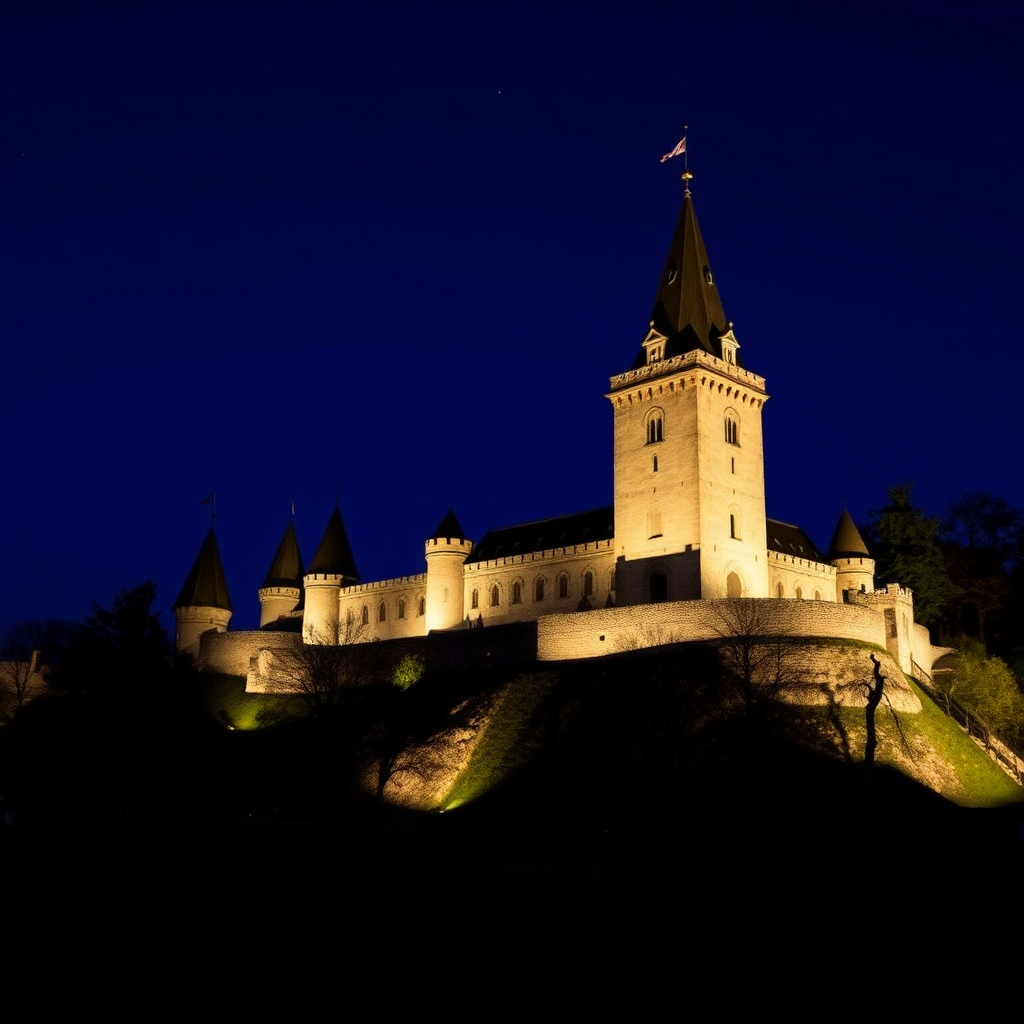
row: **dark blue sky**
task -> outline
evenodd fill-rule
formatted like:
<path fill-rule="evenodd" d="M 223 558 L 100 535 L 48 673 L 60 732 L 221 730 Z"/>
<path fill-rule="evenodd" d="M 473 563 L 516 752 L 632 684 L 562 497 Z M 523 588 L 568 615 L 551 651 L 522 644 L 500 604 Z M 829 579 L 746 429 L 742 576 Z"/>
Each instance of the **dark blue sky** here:
<path fill-rule="evenodd" d="M 659 164 L 687 124 L 696 211 L 746 366 L 766 377 L 771 398 L 764 411 L 768 515 L 801 525 L 824 546 L 843 504 L 862 522 L 894 482 L 915 481 L 915 499 L 934 515 L 963 492 L 990 491 L 1024 508 L 1016 389 L 1024 334 L 1024 5 L 1015 2 L 761 3 L 61 3 L 9 0 L 0 9 L 0 485 L 2 493 L 0 624 L 53 615 L 75 619 L 149 576 L 169 610 L 210 521 L 199 499 L 217 488 L 218 534 L 239 628 L 258 621 L 257 591 L 295 501 L 302 554 L 309 561 L 339 491 L 359 571 L 366 580 L 423 571 L 423 541 L 452 502 L 468 533 L 611 503 L 612 473 L 608 377 L 629 367 L 643 337 L 681 197 L 679 160 Z"/>

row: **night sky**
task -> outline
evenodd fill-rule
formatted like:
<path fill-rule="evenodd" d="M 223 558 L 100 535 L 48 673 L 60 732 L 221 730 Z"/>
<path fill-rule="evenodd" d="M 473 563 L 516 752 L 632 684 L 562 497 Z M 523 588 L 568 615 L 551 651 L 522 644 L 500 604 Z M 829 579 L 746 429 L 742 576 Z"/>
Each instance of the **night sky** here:
<path fill-rule="evenodd" d="M 217 489 L 217 532 L 239 629 L 258 624 L 257 591 L 296 501 L 296 529 L 308 565 L 340 490 L 342 512 L 363 580 L 423 572 L 423 541 L 452 503 L 468 534 L 612 503 L 610 376 L 629 368 L 643 338 L 681 198 L 681 160 L 659 163 L 686 130 L 695 209 L 745 365 L 768 380 L 764 418 L 768 515 L 800 525 L 823 547 L 844 504 L 859 523 L 885 502 L 887 486 L 913 480 L 915 501 L 936 516 L 964 492 L 988 491 L 1024 508 L 1018 385 L 1024 362 L 1024 4 L 1013 2 L 768 3 L 388 2 L 60 3 L 6 0 L 0 9 L 0 566 L 0 625 L 49 615 L 76 619 L 150 576 L 168 613 L 210 523 L 202 498 Z"/>

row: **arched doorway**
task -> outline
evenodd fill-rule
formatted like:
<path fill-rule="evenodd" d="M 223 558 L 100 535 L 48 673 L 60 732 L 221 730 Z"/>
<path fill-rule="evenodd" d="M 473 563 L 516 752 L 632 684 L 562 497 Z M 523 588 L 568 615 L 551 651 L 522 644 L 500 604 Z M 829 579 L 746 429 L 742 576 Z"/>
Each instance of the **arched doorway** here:
<path fill-rule="evenodd" d="M 742 597 L 743 588 L 741 579 L 736 572 L 731 572 L 727 575 L 726 584 L 727 598 L 737 598 Z"/>
<path fill-rule="evenodd" d="M 665 573 L 660 571 L 652 572 L 649 579 L 649 598 L 651 603 L 663 603 L 668 601 L 668 592 L 667 577 Z"/>

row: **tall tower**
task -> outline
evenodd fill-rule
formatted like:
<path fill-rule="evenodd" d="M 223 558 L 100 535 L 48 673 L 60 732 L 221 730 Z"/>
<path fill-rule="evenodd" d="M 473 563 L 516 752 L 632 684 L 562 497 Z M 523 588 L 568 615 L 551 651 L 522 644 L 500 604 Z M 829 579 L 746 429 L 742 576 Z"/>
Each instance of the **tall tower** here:
<path fill-rule="evenodd" d="M 303 619 L 303 640 L 307 643 L 333 644 L 339 641 L 340 588 L 360 581 L 339 508 L 336 504 L 314 557 L 303 580 L 305 591 L 305 605 Z"/>
<path fill-rule="evenodd" d="M 647 332 L 631 370 L 611 378 L 609 397 L 614 412 L 614 483 L 617 604 L 733 596 L 768 597 L 761 410 L 767 398 L 764 379 L 743 368 L 738 342 L 725 314 L 695 214 L 688 183 Z"/>
<path fill-rule="evenodd" d="M 176 628 L 176 651 L 190 655 L 198 663 L 201 637 L 206 632 L 226 632 L 233 612 L 214 530 L 211 526 L 174 605 Z"/>
<path fill-rule="evenodd" d="M 296 610 L 299 605 L 304 572 L 293 521 L 289 521 L 258 594 L 261 608 L 260 629 L 272 623 Z"/>
<path fill-rule="evenodd" d="M 449 629 L 462 624 L 464 612 L 463 566 L 472 549 L 472 542 L 467 540 L 453 509 L 449 509 L 426 544 L 425 555 L 427 566 L 426 605 L 426 631 Z"/>

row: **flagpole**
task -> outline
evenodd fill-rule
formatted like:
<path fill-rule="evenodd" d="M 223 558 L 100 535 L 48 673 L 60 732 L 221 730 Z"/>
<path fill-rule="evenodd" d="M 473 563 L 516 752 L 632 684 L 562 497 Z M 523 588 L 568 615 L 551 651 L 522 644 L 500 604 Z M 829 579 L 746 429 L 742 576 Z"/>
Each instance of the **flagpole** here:
<path fill-rule="evenodd" d="M 684 170 L 680 178 L 684 183 L 684 196 L 688 197 L 692 195 L 689 184 L 693 176 L 689 170 L 688 161 L 688 149 L 684 148 L 683 157 L 684 155 Z M 684 124 L 684 140 L 688 134 L 688 124 Z"/>

